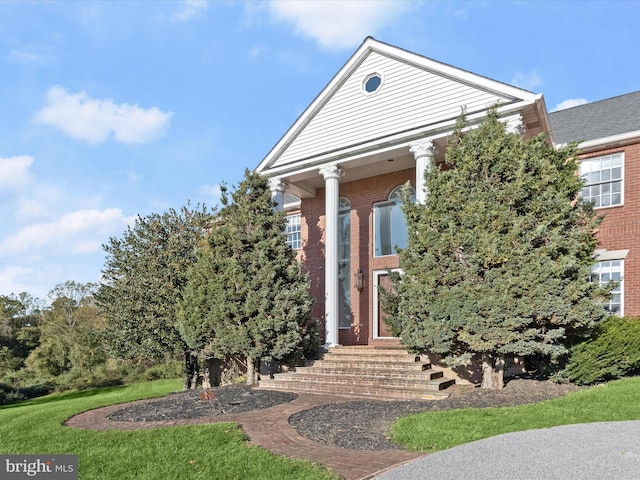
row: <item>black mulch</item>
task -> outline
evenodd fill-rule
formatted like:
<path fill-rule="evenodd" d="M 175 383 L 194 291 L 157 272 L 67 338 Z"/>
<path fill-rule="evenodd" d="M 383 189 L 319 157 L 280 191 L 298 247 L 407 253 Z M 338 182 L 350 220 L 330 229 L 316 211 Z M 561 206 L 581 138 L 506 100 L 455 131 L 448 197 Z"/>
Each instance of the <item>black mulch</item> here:
<path fill-rule="evenodd" d="M 115 412 L 107 417 L 111 420 L 119 421 L 140 422 L 158 421 L 180 419 L 190 419 L 232 414 L 239 414 L 262 409 L 292 401 L 298 396 L 294 393 L 254 389 L 245 385 L 232 385 L 234 386 L 217 387 L 212 389 L 215 398 L 211 400 L 202 400 L 200 396 L 203 390 L 195 390 L 179 393 L 175 393 L 163 398 L 124 408 Z"/>
<path fill-rule="evenodd" d="M 413 413 L 470 407 L 481 408 L 516 405 L 537 402 L 561 396 L 579 388 L 572 385 L 562 385 L 542 380 L 520 378 L 510 380 L 502 391 L 483 390 L 469 386 L 454 385 L 448 389 L 449 397 L 441 400 L 396 401 L 370 400 L 358 400 L 320 406 L 294 414 L 288 421 L 299 434 L 320 443 L 346 448 L 364 450 L 375 450 L 401 448 L 391 442 L 387 433 L 393 422 L 401 416 Z M 242 385 L 213 388 L 215 400 L 200 400 L 201 390 L 172 394 L 167 397 L 124 408 L 108 416 L 111 420 L 137 422 L 200 418 L 228 414 L 238 414 L 266 408 L 291 401 L 298 396 L 292 393 L 252 388 Z"/>
<path fill-rule="evenodd" d="M 372 450 L 401 448 L 389 440 L 387 433 L 393 422 L 401 416 L 413 413 L 461 408 L 482 408 L 517 405 L 537 402 L 561 396 L 579 388 L 572 385 L 561 385 L 546 381 L 530 379 L 511 379 L 501 391 L 484 390 L 468 386 L 454 385 L 447 390 L 450 394 L 449 398 L 438 400 L 399 401 L 372 401 L 368 400 L 325 405 L 294 414 L 288 421 L 299 434 L 320 443 L 353 449 Z"/>

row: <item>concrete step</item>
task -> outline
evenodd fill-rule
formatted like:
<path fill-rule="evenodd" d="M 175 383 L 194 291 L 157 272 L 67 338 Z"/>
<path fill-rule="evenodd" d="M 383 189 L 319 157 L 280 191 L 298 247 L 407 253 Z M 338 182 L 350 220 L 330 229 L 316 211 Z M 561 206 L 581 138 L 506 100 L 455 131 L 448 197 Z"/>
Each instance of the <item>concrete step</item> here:
<path fill-rule="evenodd" d="M 445 398 L 449 395 L 444 391 L 440 390 L 428 390 L 423 388 L 393 387 L 379 388 L 381 387 L 347 384 L 335 384 L 329 383 L 317 384 L 294 381 L 275 381 L 271 379 L 260 380 L 259 388 L 298 392 L 306 392 L 320 394 L 330 394 L 353 397 L 364 398 L 389 399 L 400 399 L 404 400 L 415 399 L 440 399 Z"/>
<path fill-rule="evenodd" d="M 431 365 L 427 363 L 415 362 L 404 362 L 384 361 L 360 359 L 340 359 L 333 357 L 309 362 L 305 367 L 296 367 L 296 369 L 303 368 L 319 368 L 317 367 L 359 369 L 397 371 L 421 371 L 430 369 Z"/>
<path fill-rule="evenodd" d="M 419 356 L 405 351 L 397 350 L 385 350 L 363 349 L 353 349 L 346 347 L 341 348 L 333 348 L 321 354 L 322 358 L 336 357 L 343 358 L 347 357 L 354 358 L 369 358 L 394 360 L 403 361 L 415 361 L 419 360 Z"/>
<path fill-rule="evenodd" d="M 378 349 L 358 347 L 336 347 L 322 353 L 319 360 L 311 361 L 307 366 L 297 367 L 291 372 L 276 374 L 273 378 L 260 380 L 260 387 L 265 388 L 377 398 L 415 399 L 420 398 L 440 398 L 448 396 L 443 390 L 456 382 L 452 379 L 445 378 L 442 371 L 432 369 L 430 364 L 420 361 L 420 357 L 401 349 Z"/>
<path fill-rule="evenodd" d="M 409 370 L 382 368 L 368 368 L 356 369 L 346 366 L 334 365 L 334 366 L 322 364 L 306 367 L 296 367 L 295 373 L 302 375 L 311 375 L 315 374 L 320 375 L 350 376 L 361 377 L 390 378 L 406 378 L 417 379 L 426 378 L 431 380 L 443 377 L 443 372 L 439 370 L 429 369 L 413 369 Z"/>
<path fill-rule="evenodd" d="M 338 375 L 330 374 L 300 373 L 284 373 L 275 375 L 273 380 L 278 381 L 294 381 L 314 384 L 318 385 L 327 384 L 343 384 L 367 386 L 377 386 L 382 388 L 391 387 L 398 387 L 423 388 L 427 390 L 441 390 L 448 386 L 449 379 L 440 376 L 439 378 L 430 378 L 426 375 L 421 377 L 386 377 L 371 375 Z M 441 384 L 447 384 L 444 388 Z"/>

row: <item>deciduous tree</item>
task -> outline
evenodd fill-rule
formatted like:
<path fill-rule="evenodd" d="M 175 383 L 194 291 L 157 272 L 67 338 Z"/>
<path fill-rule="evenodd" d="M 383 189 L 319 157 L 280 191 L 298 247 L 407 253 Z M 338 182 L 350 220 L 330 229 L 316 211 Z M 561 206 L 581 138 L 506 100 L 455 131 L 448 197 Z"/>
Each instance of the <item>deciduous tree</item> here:
<path fill-rule="evenodd" d="M 156 214 L 138 218 L 132 227 L 128 227 L 122 238 L 111 238 L 104 248 L 107 256 L 97 300 L 107 319 L 106 339 L 110 352 L 120 358 L 148 360 L 163 360 L 181 353 L 185 356 L 185 387 L 195 387 L 194 377 L 197 373 L 197 365 L 187 344 L 182 341 L 176 325 L 176 305 L 187 282 L 187 270 L 195 261 L 195 249 L 207 229 L 211 228 L 212 212 L 199 204 L 196 208 L 183 207 L 179 212 L 172 209 L 162 215 Z"/>

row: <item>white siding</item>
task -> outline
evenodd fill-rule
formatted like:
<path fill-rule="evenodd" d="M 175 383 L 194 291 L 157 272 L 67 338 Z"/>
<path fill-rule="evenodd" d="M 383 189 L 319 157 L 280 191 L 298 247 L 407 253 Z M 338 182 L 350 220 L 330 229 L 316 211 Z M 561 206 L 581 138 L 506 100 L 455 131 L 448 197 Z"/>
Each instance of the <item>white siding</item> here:
<path fill-rule="evenodd" d="M 497 94 L 447 78 L 373 51 L 355 70 L 344 83 L 291 142 L 273 166 L 282 166 L 301 159 L 344 148 L 429 124 L 456 118 L 464 107 L 470 112 L 484 109 L 497 102 L 512 100 Z M 365 77 L 375 71 L 383 76 L 383 84 L 377 92 L 371 95 L 364 95 L 361 90 L 362 82 Z"/>

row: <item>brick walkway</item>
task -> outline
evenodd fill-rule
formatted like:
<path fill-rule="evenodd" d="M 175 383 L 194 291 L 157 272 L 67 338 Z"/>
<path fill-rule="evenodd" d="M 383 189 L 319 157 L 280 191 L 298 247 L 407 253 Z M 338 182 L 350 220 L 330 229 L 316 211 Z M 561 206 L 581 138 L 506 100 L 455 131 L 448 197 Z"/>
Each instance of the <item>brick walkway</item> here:
<path fill-rule="evenodd" d="M 399 450 L 388 450 L 380 451 L 344 449 L 317 443 L 299 435 L 288 423 L 288 418 L 294 413 L 321 405 L 346 401 L 344 397 L 312 394 L 301 394 L 294 401 L 262 410 L 236 415 L 226 415 L 187 420 L 181 420 L 146 422 L 130 422 L 110 421 L 106 417 L 124 405 L 114 405 L 82 413 L 67 420 L 66 425 L 74 428 L 100 430 L 122 429 L 127 430 L 225 422 L 235 422 L 240 424 L 252 443 L 282 456 L 308 460 L 319 463 L 342 476 L 347 480 L 359 480 L 372 479 L 379 473 L 422 456 L 424 454 Z M 128 405 L 144 402 L 133 402 Z"/>

